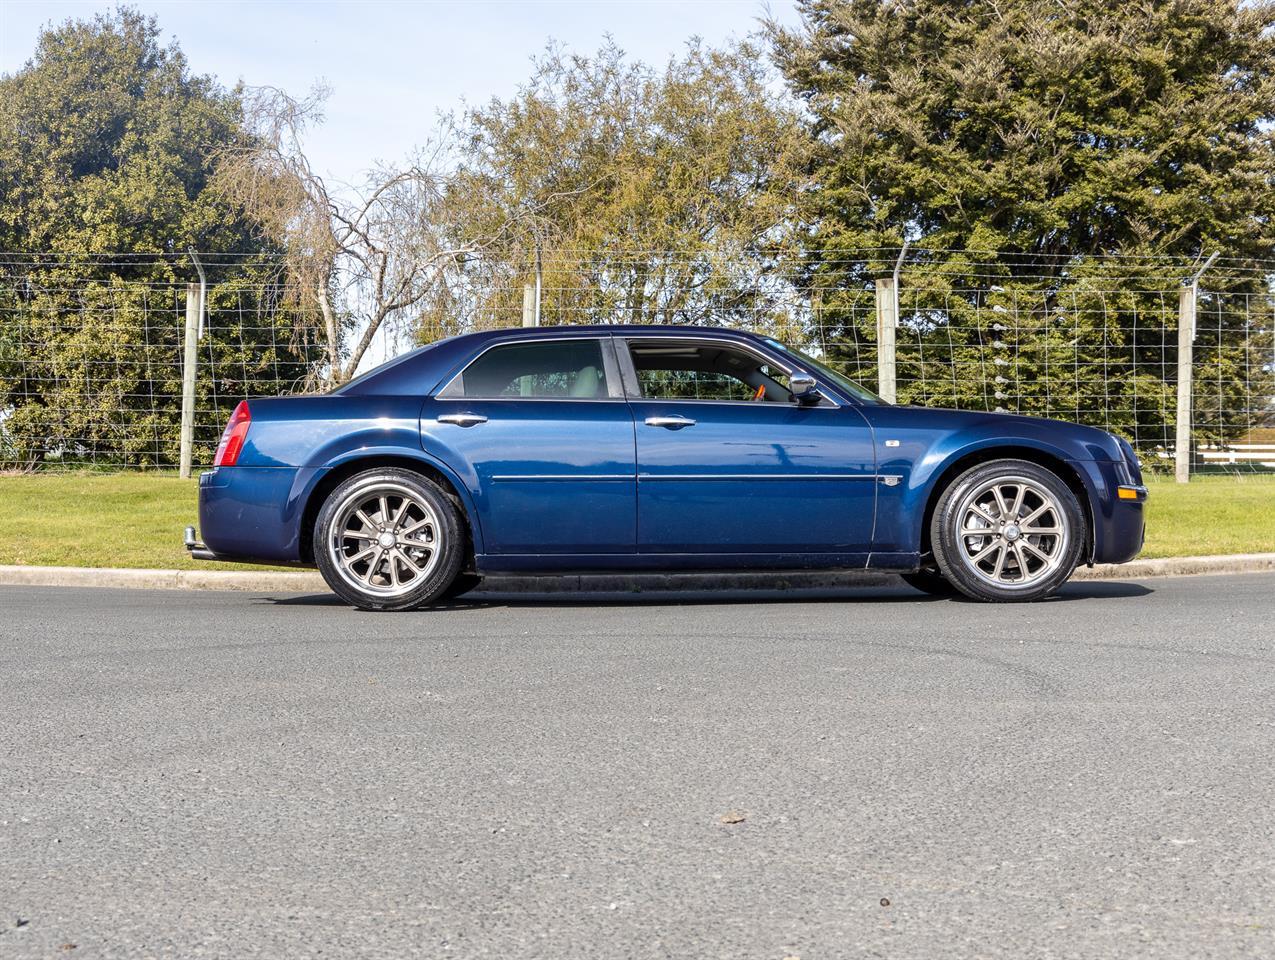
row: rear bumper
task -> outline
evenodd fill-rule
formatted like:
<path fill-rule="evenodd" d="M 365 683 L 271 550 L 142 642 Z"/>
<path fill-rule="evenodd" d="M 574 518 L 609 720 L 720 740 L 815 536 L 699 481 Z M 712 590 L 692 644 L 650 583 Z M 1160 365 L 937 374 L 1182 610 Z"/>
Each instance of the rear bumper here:
<path fill-rule="evenodd" d="M 186 538 L 187 549 L 192 557 L 203 560 L 263 563 L 275 565 L 309 565 L 303 558 L 300 540 L 305 495 L 321 471 L 311 468 L 220 467 L 203 473 L 199 479 L 199 540 L 194 529 L 190 529 Z"/>

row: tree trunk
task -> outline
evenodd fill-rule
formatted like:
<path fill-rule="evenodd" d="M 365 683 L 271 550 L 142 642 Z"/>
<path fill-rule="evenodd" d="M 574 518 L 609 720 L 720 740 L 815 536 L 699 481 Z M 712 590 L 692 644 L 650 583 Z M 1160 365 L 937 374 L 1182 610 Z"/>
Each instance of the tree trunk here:
<path fill-rule="evenodd" d="M 330 366 L 328 377 L 330 385 L 334 386 L 339 385 L 342 379 L 342 370 L 339 357 L 340 344 L 337 323 L 328 298 L 326 278 L 318 284 L 317 297 L 324 320 L 329 356 Z"/>

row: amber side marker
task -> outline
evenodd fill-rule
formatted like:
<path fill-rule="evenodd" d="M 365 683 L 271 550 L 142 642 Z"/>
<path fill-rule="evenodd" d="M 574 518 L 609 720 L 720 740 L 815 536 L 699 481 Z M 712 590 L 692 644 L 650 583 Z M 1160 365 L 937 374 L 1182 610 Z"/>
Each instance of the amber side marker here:
<path fill-rule="evenodd" d="M 1146 488 L 1127 486 L 1120 486 L 1118 489 L 1118 498 L 1124 500 L 1140 500 L 1146 497 Z"/>

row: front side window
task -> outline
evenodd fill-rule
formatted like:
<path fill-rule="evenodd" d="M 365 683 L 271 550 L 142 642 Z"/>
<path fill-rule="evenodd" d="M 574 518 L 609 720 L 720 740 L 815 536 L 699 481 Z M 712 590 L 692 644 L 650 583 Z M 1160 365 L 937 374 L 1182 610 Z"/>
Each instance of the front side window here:
<path fill-rule="evenodd" d="M 569 339 L 565 340 L 508 344 L 489 349 L 477 358 L 438 395 L 444 398 L 456 397 L 506 399 L 604 399 L 608 397 L 607 380 L 600 341 L 590 339 Z"/>
<path fill-rule="evenodd" d="M 724 345 L 652 340 L 642 340 L 628 344 L 642 397 L 647 399 L 725 401 L 789 402 L 793 398 L 787 387 L 788 373 L 748 352 Z"/>

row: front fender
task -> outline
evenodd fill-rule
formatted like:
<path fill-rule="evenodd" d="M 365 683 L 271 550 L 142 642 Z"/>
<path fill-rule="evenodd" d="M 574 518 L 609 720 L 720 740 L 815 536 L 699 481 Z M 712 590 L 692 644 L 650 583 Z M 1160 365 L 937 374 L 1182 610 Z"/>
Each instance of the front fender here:
<path fill-rule="evenodd" d="M 1057 422 L 993 414 L 972 414 L 899 407 L 864 408 L 864 413 L 873 423 L 877 446 L 878 472 L 884 480 L 879 488 L 874 551 L 920 552 L 926 509 L 944 476 L 962 460 L 994 451 L 1007 457 L 1033 455 L 1068 465 L 1087 494 L 1084 506 L 1094 521 L 1094 502 L 1100 491 L 1094 489 L 1092 471 L 1077 468 L 1076 463 L 1095 460 L 1095 453 L 1106 449 L 1097 441 L 1102 431 Z"/>

